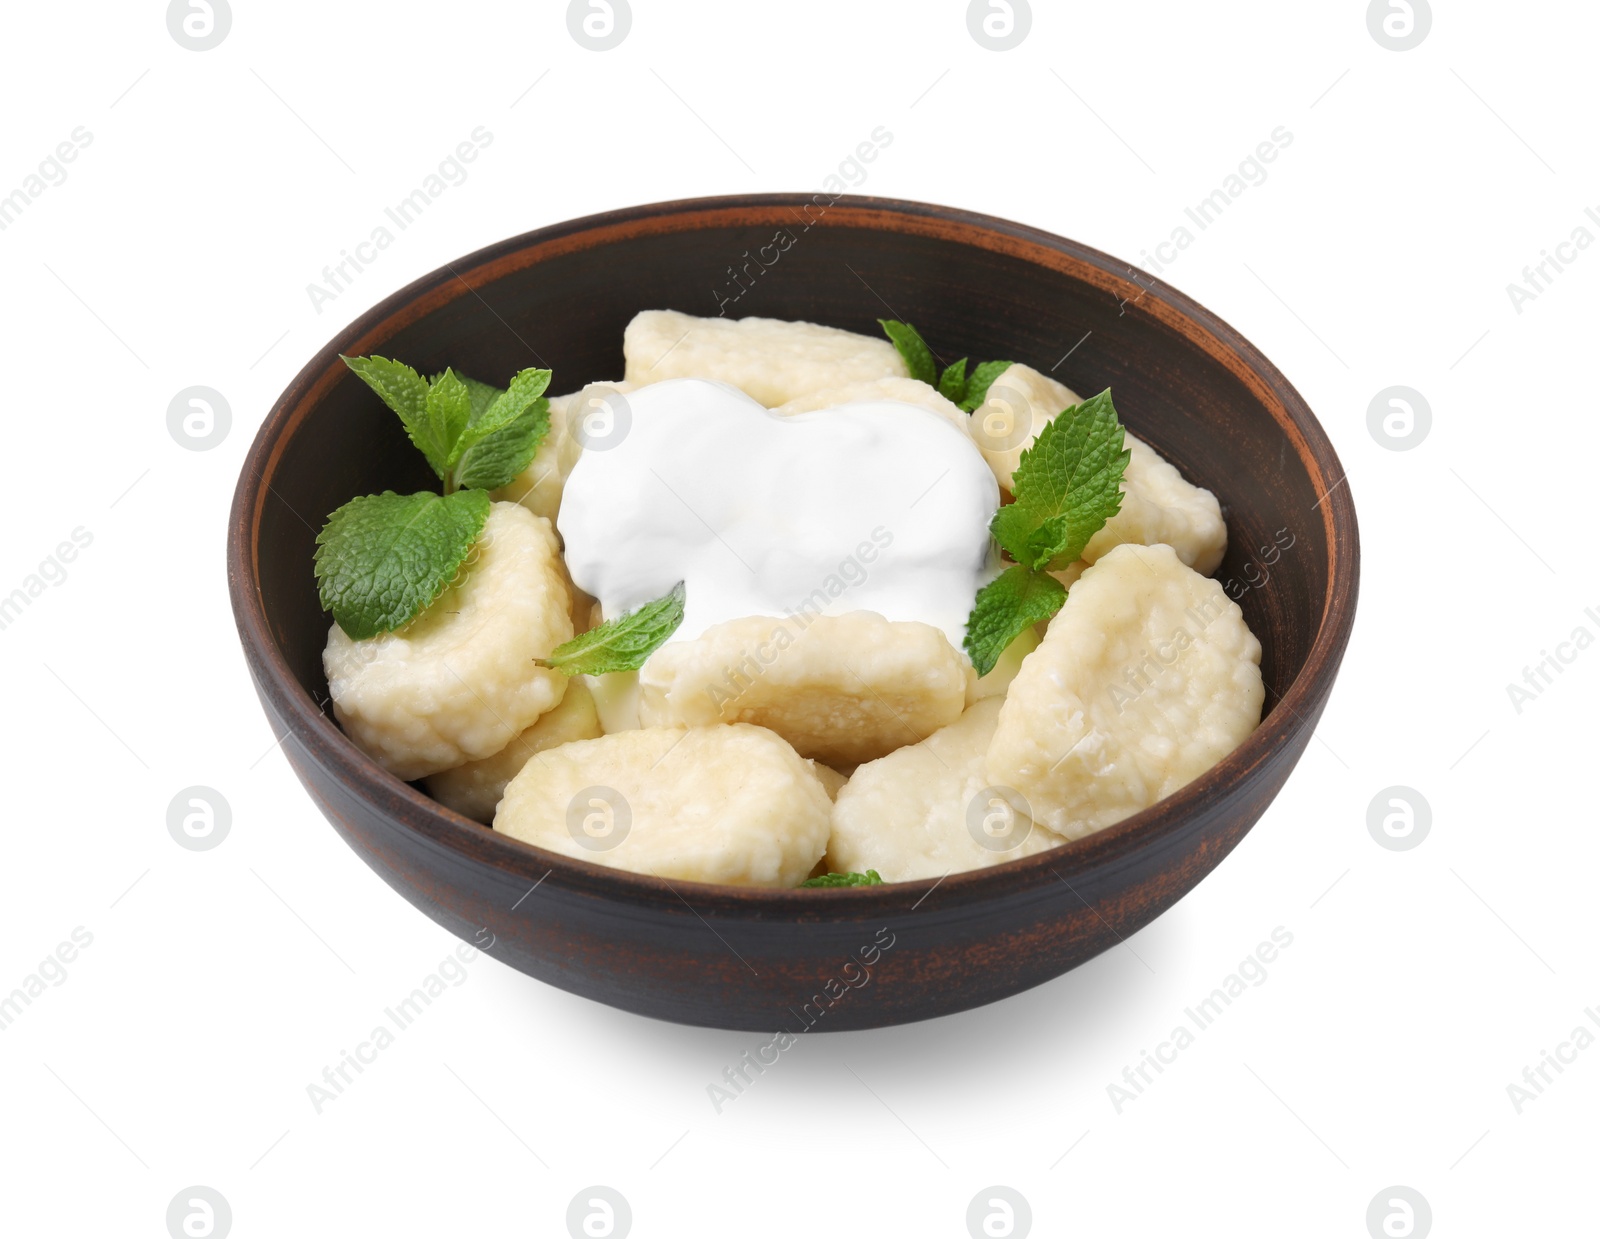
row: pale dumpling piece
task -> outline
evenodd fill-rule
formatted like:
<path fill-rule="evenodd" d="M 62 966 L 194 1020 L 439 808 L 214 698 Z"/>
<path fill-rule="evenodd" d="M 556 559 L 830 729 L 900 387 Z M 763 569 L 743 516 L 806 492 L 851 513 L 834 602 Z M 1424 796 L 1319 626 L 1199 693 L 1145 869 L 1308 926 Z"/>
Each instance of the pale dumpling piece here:
<path fill-rule="evenodd" d="M 578 391 L 549 399 L 549 428 L 529 466 L 517 478 L 492 493 L 494 499 L 519 503 L 537 515 L 555 521 L 564 485 L 583 449 L 582 436 L 576 433 L 578 423 L 586 418 L 595 419 L 591 433 L 604 435 L 608 419 L 616 419 L 616 410 L 607 403 L 607 398 L 615 394 L 624 396 L 635 388 L 631 383 L 619 382 L 590 383 Z"/>
<path fill-rule="evenodd" d="M 663 878 L 747 886 L 788 888 L 805 879 L 826 850 L 831 804 L 823 784 L 787 743 L 770 731 L 749 724 L 689 729 L 645 728 L 562 745 L 529 762 L 507 787 L 494 820 L 495 830 L 565 856 Z"/>
<path fill-rule="evenodd" d="M 1209 769 L 1241 743 L 1259 723 L 1264 696 L 1259 664 L 1262 648 L 1221 586 L 1184 565 L 1170 546 L 1117 546 L 1082 574 L 1008 691 L 986 762 L 988 781 L 1017 789 L 1030 805 L 1034 820 L 1069 838 L 1083 837 L 1152 805 Z"/>
<path fill-rule="evenodd" d="M 1012 363 L 990 384 L 985 401 L 971 414 L 971 434 L 1001 487 L 1010 493 L 1013 489 L 1013 475 L 1021 456 L 1054 417 L 1067 408 L 1081 403 L 1081 399 L 1071 390 L 1052 378 L 1020 363 Z"/>
<path fill-rule="evenodd" d="M 469 818 L 488 824 L 509 781 L 538 753 L 575 740 L 594 738 L 602 734 L 594 699 L 582 677 L 571 677 L 559 705 L 543 715 L 498 753 L 428 777 L 425 783 L 429 796 Z"/>
<path fill-rule="evenodd" d="M 694 641 L 669 642 L 653 653 L 640 670 L 640 718 L 645 727 L 744 722 L 771 728 L 801 754 L 832 765 L 855 765 L 919 741 L 960 716 L 974 671 L 938 628 L 918 622 L 892 622 L 874 612 L 854 611 L 841 614 L 783 619 L 750 617 L 715 625 Z"/>
<path fill-rule="evenodd" d="M 971 706 L 959 720 L 918 743 L 859 767 L 836 797 L 826 864 L 834 873 L 876 871 L 887 881 L 907 881 L 1003 863 L 1059 846 L 1067 840 L 1029 820 L 1011 789 L 990 787 L 984 757 L 994 736 L 1002 704 L 1001 698 L 991 697 Z"/>
<path fill-rule="evenodd" d="M 1118 513 L 1088 541 L 1082 560 L 1092 564 L 1120 544 L 1170 545 L 1184 563 L 1205 577 L 1215 572 L 1221 563 L 1227 544 L 1226 528 L 1217 498 L 1208 490 L 1190 485 L 1176 468 L 1130 432 L 1124 436 L 1130 458 L 1124 472 L 1122 505 Z"/>
<path fill-rule="evenodd" d="M 966 434 L 970 434 L 970 420 L 967 413 L 928 384 L 908 377 L 891 377 L 839 386 L 820 388 L 776 407 L 771 411 L 785 416 L 855 403 L 889 401 L 917 406 L 938 414 Z"/>
<path fill-rule="evenodd" d="M 589 689 L 594 700 L 603 734 L 611 734 L 640 727 L 639 708 L 639 671 L 618 671 L 599 675 L 583 675 L 579 677 Z"/>
<path fill-rule="evenodd" d="M 907 368 L 889 341 L 817 324 L 752 317 L 740 319 L 694 317 L 674 311 L 656 310 L 637 313 L 624 333 L 625 379 L 639 385 L 683 377 L 723 381 L 737 387 L 769 409 L 778 407 L 818 389 L 906 376 Z"/>
<path fill-rule="evenodd" d="M 1227 535 L 1219 504 L 1212 492 L 1192 485 L 1167 461 L 1132 433 L 1125 433 L 1125 444 L 1131 455 L 1123 476 L 1121 509 L 1089 542 L 1083 554 L 1084 563 L 1093 563 L 1118 544 L 1171 545 L 1185 563 L 1205 576 L 1217 571 L 1226 548 Z M 992 383 L 985 402 L 972 414 L 972 435 L 1000 484 L 1008 492 L 1013 490 L 1013 475 L 1022 454 L 1061 411 L 1082 401 L 1072 390 L 1023 364 L 1012 364 Z"/>
<path fill-rule="evenodd" d="M 336 718 L 357 746 L 401 779 L 411 780 L 493 755 L 560 701 L 567 685 L 564 675 L 534 665 L 573 635 L 569 599 L 552 524 L 513 503 L 493 503 L 481 536 L 455 581 L 425 610 L 402 630 L 354 641 L 334 624 L 322 659 Z"/>

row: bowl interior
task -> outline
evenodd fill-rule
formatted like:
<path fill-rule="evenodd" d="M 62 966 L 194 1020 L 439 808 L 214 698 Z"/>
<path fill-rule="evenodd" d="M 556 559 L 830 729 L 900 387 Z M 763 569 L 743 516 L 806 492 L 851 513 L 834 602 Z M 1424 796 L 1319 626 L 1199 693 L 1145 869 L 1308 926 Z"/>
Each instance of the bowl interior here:
<path fill-rule="evenodd" d="M 1323 440 L 1315 451 L 1282 407 L 1294 392 L 1246 342 L 1186 298 L 1092 250 L 980 217 L 858 200 L 819 213 L 798 197 L 725 206 L 674 204 L 580 222 L 498 245 L 404 290 L 348 328 L 309 366 L 279 406 L 286 418 L 267 463 L 255 554 L 261 600 L 274 640 L 301 687 L 328 711 L 321 657 L 330 621 L 319 605 L 311 566 L 316 534 L 327 514 L 356 494 L 433 487 L 437 483 L 391 413 L 338 361 L 337 353 L 382 353 L 431 374 L 447 366 L 497 385 L 530 364 L 552 368 L 554 394 L 622 375 L 622 329 L 646 307 L 809 320 L 879 336 L 879 317 L 914 322 L 942 360 L 1010 358 L 1054 376 L 1085 397 L 1109 386 L 1125 424 L 1223 503 L 1230 545 L 1219 575 L 1261 641 L 1269 715 L 1305 666 L 1330 598 L 1329 464 L 1337 465 Z"/>

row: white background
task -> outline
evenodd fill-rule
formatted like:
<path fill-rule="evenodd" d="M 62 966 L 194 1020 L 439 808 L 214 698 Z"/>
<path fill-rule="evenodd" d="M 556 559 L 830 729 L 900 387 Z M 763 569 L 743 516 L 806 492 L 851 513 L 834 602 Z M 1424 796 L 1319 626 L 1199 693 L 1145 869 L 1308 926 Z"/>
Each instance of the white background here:
<path fill-rule="evenodd" d="M 1593 125 L 1594 6 L 1439 3 L 1422 44 L 1397 53 L 1369 35 L 1364 3 L 1045 5 L 1014 51 L 980 48 L 958 3 L 635 4 L 630 35 L 603 54 L 573 41 L 560 3 L 241 3 L 215 50 L 186 51 L 151 1 L 8 9 L 0 194 L 16 188 L 79 125 L 93 140 L 0 236 L 8 452 L 0 594 L 19 586 L 75 527 L 94 540 L 0 637 L 11 769 L 0 993 L 19 983 L 78 925 L 94 940 L 0 1038 L 5 1230 L 26 1235 L 165 1235 L 168 1201 L 196 1183 L 228 1199 L 235 1235 L 564 1235 L 568 1200 L 592 1183 L 626 1195 L 637 1235 L 965 1235 L 968 1201 L 993 1183 L 1021 1192 L 1041 1234 L 1367 1235 L 1367 1204 L 1390 1184 L 1422 1193 L 1439 1235 L 1591 1233 L 1600 1047 L 1587 1049 L 1518 1114 L 1506 1089 L 1600 1007 L 1593 901 L 1596 649 L 1586 651 L 1519 714 L 1505 688 L 1600 608 L 1594 546 L 1596 247 L 1517 312 L 1505 287 L 1600 208 Z M 1290 785 L 1232 857 L 1178 907 L 1127 943 L 1055 982 L 988 1008 L 910 1027 L 808 1038 L 718 1115 L 705 1087 L 760 1037 L 659 1024 L 576 999 L 483 958 L 335 1102 L 316 1114 L 305 1089 L 455 946 L 347 851 L 296 783 L 259 711 L 237 647 L 222 571 L 225 514 L 243 453 L 275 395 L 333 331 L 401 284 L 483 244 L 565 218 L 654 199 L 759 190 L 813 190 L 876 125 L 894 134 L 861 191 L 968 207 L 1038 225 L 1137 261 L 1279 125 L 1291 146 L 1165 274 L 1254 340 L 1309 398 L 1346 464 L 1364 539 L 1359 622 L 1333 702 Z M 305 290 L 478 125 L 494 140 L 456 186 L 319 315 Z M 1294 935 L 1268 974 L 1119 1114 L 1106 1090 L 1278 925 Z M 165 827 L 173 794 L 198 783 L 232 805 L 232 833 L 212 852 L 180 849 Z M 168 401 L 196 383 L 226 395 L 233 429 L 213 451 L 187 451 L 167 432 Z M 1366 428 L 1369 401 L 1395 383 L 1425 394 L 1433 429 L 1415 450 L 1389 451 Z M 1374 794 L 1398 783 L 1432 805 L 1432 832 L 1409 852 L 1380 848 L 1366 827 Z"/>

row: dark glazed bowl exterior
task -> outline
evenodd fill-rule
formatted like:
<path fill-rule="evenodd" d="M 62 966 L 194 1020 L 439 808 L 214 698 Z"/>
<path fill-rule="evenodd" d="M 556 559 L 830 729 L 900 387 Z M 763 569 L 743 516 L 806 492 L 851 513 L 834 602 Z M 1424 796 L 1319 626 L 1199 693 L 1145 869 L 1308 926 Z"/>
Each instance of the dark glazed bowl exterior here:
<path fill-rule="evenodd" d="M 623 1009 L 684 1023 L 770 1032 L 864 1028 L 922 1019 L 991 1002 L 1058 976 L 1150 923 L 1215 867 L 1260 817 L 1305 749 L 1327 700 L 1351 631 L 1357 592 L 1359 536 L 1342 465 L 1303 399 L 1251 344 L 1188 297 L 1104 254 L 1036 229 L 948 208 L 890 200 L 785 194 L 707 199 L 636 207 L 544 228 L 484 249 L 401 290 L 342 330 L 293 380 L 261 427 L 238 482 L 228 532 L 228 583 L 244 652 L 266 714 L 301 780 L 343 839 L 392 887 L 448 929 L 533 977 Z M 327 513 L 356 494 L 436 485 L 397 423 L 337 357 L 381 352 L 430 373 L 446 366 L 496 381 L 527 365 L 551 366 L 557 392 L 621 375 L 623 326 L 645 307 L 810 320 L 876 335 L 879 316 L 914 322 L 940 355 L 1024 361 L 1086 395 L 1110 385 L 1125 424 L 1223 502 L 1231 543 L 1219 575 L 1262 643 L 1268 712 L 1258 730 L 1216 767 L 1160 804 L 1092 837 L 1031 858 L 940 879 L 841 891 L 763 891 L 664 881 L 568 859 L 499 835 L 442 807 L 363 756 L 332 721 L 320 659 L 330 622 L 319 606 L 312 572 L 313 540 Z"/>

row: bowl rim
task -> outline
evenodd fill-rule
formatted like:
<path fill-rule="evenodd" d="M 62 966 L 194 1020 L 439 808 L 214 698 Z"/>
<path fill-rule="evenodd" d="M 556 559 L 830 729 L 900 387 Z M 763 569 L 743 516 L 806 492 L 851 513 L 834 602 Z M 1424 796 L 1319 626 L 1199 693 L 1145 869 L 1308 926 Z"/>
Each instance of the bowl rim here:
<path fill-rule="evenodd" d="M 788 922 L 856 920 L 920 905 L 936 887 L 944 892 L 934 907 L 949 911 L 1061 882 L 1075 892 L 1069 877 L 1122 868 L 1184 832 L 1206 806 L 1219 804 L 1310 729 L 1332 687 L 1353 627 L 1359 575 L 1359 539 L 1354 506 L 1343 466 L 1307 402 L 1272 363 L 1233 327 L 1171 285 L 1099 250 L 1035 227 L 963 209 L 913 201 L 853 195 L 765 193 L 668 200 L 579 217 L 506 238 L 419 277 L 355 317 L 306 362 L 273 404 L 245 456 L 228 517 L 227 566 L 230 599 L 246 660 L 258 690 L 309 754 L 364 803 L 433 847 L 538 885 L 679 911 Z M 878 886 L 819 890 L 751 888 L 661 878 L 567 857 L 494 831 L 441 805 L 388 772 L 359 750 L 298 682 L 273 636 L 259 587 L 257 553 L 261 515 L 283 442 L 343 374 L 338 354 L 359 355 L 426 313 L 542 260 L 636 236 L 735 224 L 770 223 L 783 211 L 798 219 L 818 206 L 838 225 L 937 237 L 1019 257 L 1100 286 L 1122 300 L 1124 311 L 1154 317 L 1229 366 L 1285 432 L 1317 492 L 1328 550 L 1326 594 L 1306 662 L 1266 718 L 1232 753 L 1172 795 L 1108 828 L 1044 852 L 985 868 Z"/>

